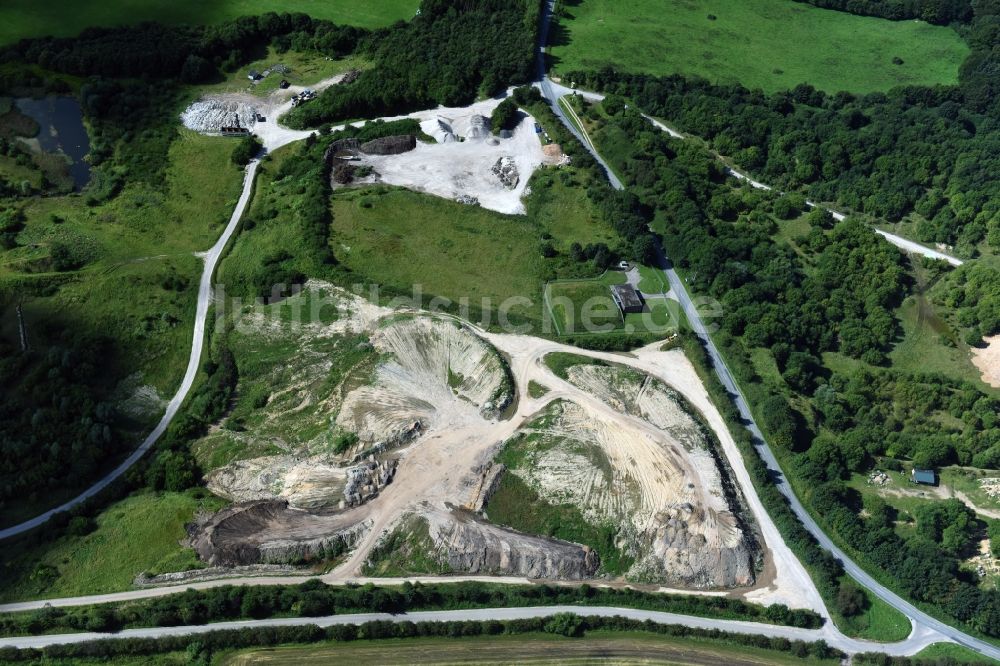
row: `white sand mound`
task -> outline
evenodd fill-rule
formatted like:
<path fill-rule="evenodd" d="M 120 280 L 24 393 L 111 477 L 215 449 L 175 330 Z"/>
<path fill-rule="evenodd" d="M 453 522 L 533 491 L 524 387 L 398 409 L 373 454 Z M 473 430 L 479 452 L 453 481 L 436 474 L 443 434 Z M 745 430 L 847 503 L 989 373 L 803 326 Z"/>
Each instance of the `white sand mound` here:
<path fill-rule="evenodd" d="M 456 428 L 489 418 L 510 399 L 512 389 L 502 360 L 492 347 L 465 327 L 452 321 L 425 317 L 399 319 L 376 332 L 371 340 L 375 348 L 389 357 L 376 368 L 374 382 L 348 393 L 336 423 L 346 430 L 357 433 L 361 441 L 368 444 L 393 444 L 433 428 L 445 427 Z"/>
<path fill-rule="evenodd" d="M 181 115 L 181 120 L 185 127 L 203 133 L 219 132 L 223 126 L 232 126 L 238 118 L 239 126 L 252 129 L 256 123 L 257 107 L 242 99 L 216 99 L 198 100 L 190 105 Z"/>

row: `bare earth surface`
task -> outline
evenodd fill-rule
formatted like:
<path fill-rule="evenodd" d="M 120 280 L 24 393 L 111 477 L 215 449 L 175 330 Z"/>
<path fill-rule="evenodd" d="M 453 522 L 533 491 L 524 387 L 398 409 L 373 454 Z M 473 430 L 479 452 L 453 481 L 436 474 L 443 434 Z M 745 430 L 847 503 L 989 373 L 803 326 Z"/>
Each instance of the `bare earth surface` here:
<path fill-rule="evenodd" d="M 1000 334 L 986 338 L 985 337 L 986 347 L 972 349 L 972 360 L 975 366 L 981 371 L 983 381 L 988 384 L 994 387 L 1000 388 Z"/>
<path fill-rule="evenodd" d="M 333 583 L 359 579 L 375 548 L 405 516 L 420 515 L 429 522 L 436 548 L 457 575 L 509 576 L 514 579 L 592 579 L 597 562 L 579 545 L 519 533 L 490 523 L 476 513 L 484 479 L 501 445 L 554 405 L 567 412 L 557 435 L 600 448 L 611 466 L 613 483 L 632 489 L 614 506 L 580 496 L 580 505 L 593 515 L 632 522 L 631 532 L 645 545 L 642 578 L 711 594 L 726 593 L 761 602 L 825 610 L 804 569 L 785 546 L 756 497 L 734 442 L 690 363 L 680 351 L 661 352 L 655 345 L 627 354 L 587 352 L 535 337 L 487 333 L 450 317 L 408 314 L 384 309 L 344 292 L 338 309 L 343 316 L 328 326 L 309 324 L 317 336 L 366 331 L 381 360 L 363 381 L 351 381 L 334 416 L 337 425 L 359 434 L 359 441 L 338 464 L 325 459 L 253 459 L 225 468 L 212 477 L 216 488 L 227 485 L 223 476 L 240 467 L 255 470 L 241 477 L 250 494 L 222 493 L 233 498 L 265 500 L 232 507 L 202 524 L 193 535 L 193 544 L 208 563 L 225 566 L 285 561 L 301 556 L 317 557 L 346 547 L 347 557 L 323 579 Z M 343 467 L 371 459 L 396 465 L 390 484 L 370 488 L 360 501 L 334 506 L 331 500 L 343 488 Z M 706 448 L 697 424 L 671 397 L 683 398 L 711 428 L 749 525 L 739 525 L 722 490 L 721 470 Z M 542 359 L 561 350 L 611 362 L 613 366 L 574 366 L 568 382 L 553 374 Z M 544 483 L 585 485 L 553 460 Z M 545 395 L 532 399 L 526 390 L 531 380 L 550 388 Z M 273 336 L 280 322 L 258 322 L 259 330 Z M 752 572 L 753 551 L 762 553 L 761 568 Z M 299 510 L 285 505 L 291 493 Z M 315 488 L 329 486 L 317 501 Z"/>

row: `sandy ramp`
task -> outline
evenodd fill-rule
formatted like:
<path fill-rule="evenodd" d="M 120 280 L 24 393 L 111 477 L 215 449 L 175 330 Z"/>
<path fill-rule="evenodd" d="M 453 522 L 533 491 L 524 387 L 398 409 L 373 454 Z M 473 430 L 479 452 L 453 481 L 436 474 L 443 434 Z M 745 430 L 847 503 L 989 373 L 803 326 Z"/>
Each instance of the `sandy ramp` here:
<path fill-rule="evenodd" d="M 972 361 L 982 374 L 982 378 L 984 382 L 994 387 L 1000 388 L 1000 334 L 985 338 L 986 347 L 972 349 Z"/>

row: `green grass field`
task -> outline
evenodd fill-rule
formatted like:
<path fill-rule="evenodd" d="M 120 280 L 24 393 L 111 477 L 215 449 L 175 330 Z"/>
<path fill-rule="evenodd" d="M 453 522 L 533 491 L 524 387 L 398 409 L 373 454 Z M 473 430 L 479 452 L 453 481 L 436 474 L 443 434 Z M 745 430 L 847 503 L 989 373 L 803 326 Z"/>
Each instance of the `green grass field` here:
<path fill-rule="evenodd" d="M 224 505 L 223 501 L 200 490 L 183 493 L 137 493 L 110 506 L 96 518 L 96 530 L 82 536 L 64 536 L 53 542 L 40 545 L 12 544 L 4 548 L 1 555 L 0 600 L 7 601 L 102 593 L 131 589 L 134 576 L 142 572 L 159 573 L 191 569 L 199 566 L 192 549 L 182 549 L 178 542 L 185 537 L 185 524 L 191 521 L 198 509 L 215 510 Z"/>
<path fill-rule="evenodd" d="M 646 334 L 661 337 L 676 329 L 679 324 L 683 324 L 682 314 L 676 301 L 658 298 L 646 299 L 646 311 L 639 313 L 629 313 L 623 318 L 610 293 L 610 285 L 626 283 L 625 274 L 615 271 L 610 271 L 597 278 L 555 281 L 546 285 L 546 307 L 559 335 L 597 334 L 615 332 Z M 648 288 L 655 293 L 666 289 L 666 283 L 657 276 L 663 273 L 642 266 L 640 286 Z"/>
<path fill-rule="evenodd" d="M 564 9 L 570 17 L 562 19 L 549 47 L 555 75 L 583 69 L 598 69 L 607 63 L 626 71 L 663 75 L 678 73 L 702 76 L 714 82 L 737 82 L 769 91 L 788 89 L 804 81 L 826 91 L 848 90 L 859 93 L 883 90 L 900 85 L 954 84 L 957 80 L 958 67 L 969 51 L 955 30 L 913 21 L 896 22 L 821 9 L 789 0 L 619 0 L 583 0 Z M 901 58 L 904 64 L 894 64 L 893 58 Z"/>
<path fill-rule="evenodd" d="M 526 215 L 505 215 L 402 189 L 379 186 L 340 190 L 332 198 L 333 223 L 331 233 L 332 252 L 349 272 L 341 277 L 349 283 L 381 284 L 383 295 L 412 294 L 417 284 L 425 296 L 441 296 L 455 303 L 466 297 L 470 305 L 470 316 L 477 318 L 480 310 L 496 309 L 506 302 L 512 322 L 542 322 L 542 284 L 562 274 L 576 275 L 590 267 L 572 262 L 565 254 L 572 242 L 614 244 L 618 237 L 599 217 L 592 203 L 585 196 L 581 175 L 569 168 L 556 173 L 544 170 L 533 177 Z M 547 260 L 541 254 L 542 239 L 548 239 L 561 255 Z"/>
<path fill-rule="evenodd" d="M 728 664 L 732 666 L 805 664 L 835 664 L 834 660 L 802 660 L 789 653 L 729 644 L 719 640 L 668 637 L 636 632 L 592 631 L 582 638 L 564 638 L 542 633 L 484 637 L 391 639 L 350 643 L 331 643 L 308 646 L 284 647 L 239 651 L 226 656 L 219 662 L 225 666 L 249 666 L 257 664 L 314 664 L 347 663 L 359 665 L 395 663 L 418 664 L 445 664 L 468 663 L 473 660 L 478 664 L 545 663 L 577 664 L 585 663 L 704 664 Z"/>
<path fill-rule="evenodd" d="M 974 651 L 959 645 L 952 643 L 934 643 L 916 654 L 914 658 L 927 660 L 938 659 L 950 659 L 958 663 L 980 664 L 989 663 L 984 656 Z"/>
<path fill-rule="evenodd" d="M 337 23 L 369 28 L 385 26 L 399 20 L 409 20 L 415 13 L 420 0 L 381 0 L 366 2 L 353 2 L 346 0 L 219 0 L 210 3 L 197 0 L 87 0 L 80 2 L 65 0 L 38 2 L 30 0 L 8 0 L 0 11 L 0 45 L 23 38 L 48 35 L 71 36 L 90 26 L 112 26 L 148 21 L 157 21 L 172 24 L 214 24 L 246 15 L 255 15 L 270 12 L 301 12 Z"/>
<path fill-rule="evenodd" d="M 841 631 L 850 636 L 880 642 L 895 642 L 903 640 L 911 633 L 911 627 L 909 621 L 904 615 L 868 591 L 862 588 L 863 592 L 868 599 L 869 607 L 862 613 L 848 619 L 833 611 L 835 623 Z"/>
<path fill-rule="evenodd" d="M 334 254 L 359 282 L 379 284 L 387 297 L 399 292 L 408 296 L 420 290 L 424 295 L 445 297 L 456 303 L 467 298 L 474 316 L 479 309 L 496 309 L 508 301 L 510 315 L 540 322 L 540 290 L 547 270 L 539 248 L 540 229 L 529 217 L 503 215 L 477 207 L 470 207 L 440 198 L 388 187 L 368 187 L 338 192 L 332 199 L 333 225 L 331 236 Z"/>

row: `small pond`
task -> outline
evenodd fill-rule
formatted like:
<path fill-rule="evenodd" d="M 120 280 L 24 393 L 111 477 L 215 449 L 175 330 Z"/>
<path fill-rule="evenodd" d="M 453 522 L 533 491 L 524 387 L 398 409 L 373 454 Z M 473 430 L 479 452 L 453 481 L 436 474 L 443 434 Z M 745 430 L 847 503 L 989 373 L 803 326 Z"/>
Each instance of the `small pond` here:
<path fill-rule="evenodd" d="M 90 149 L 89 140 L 82 118 L 82 111 L 78 101 L 72 97 L 58 96 L 51 96 L 39 99 L 21 98 L 16 100 L 16 105 L 21 112 L 35 120 L 40 128 L 37 138 L 40 149 L 47 152 L 65 154 L 70 160 L 69 171 L 77 191 L 83 188 L 90 180 L 90 165 L 84 159 Z"/>

